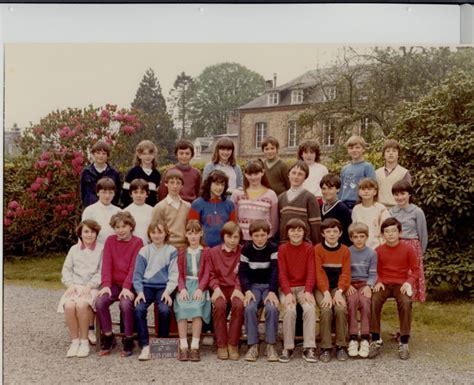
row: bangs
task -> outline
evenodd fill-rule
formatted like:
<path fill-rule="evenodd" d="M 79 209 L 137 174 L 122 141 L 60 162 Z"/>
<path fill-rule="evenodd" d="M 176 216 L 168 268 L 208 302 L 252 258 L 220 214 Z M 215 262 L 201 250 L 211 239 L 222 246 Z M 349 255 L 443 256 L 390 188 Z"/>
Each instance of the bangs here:
<path fill-rule="evenodd" d="M 251 161 L 246 164 L 244 171 L 245 174 L 254 174 L 262 172 L 264 172 L 264 169 L 262 164 L 258 161 Z"/>

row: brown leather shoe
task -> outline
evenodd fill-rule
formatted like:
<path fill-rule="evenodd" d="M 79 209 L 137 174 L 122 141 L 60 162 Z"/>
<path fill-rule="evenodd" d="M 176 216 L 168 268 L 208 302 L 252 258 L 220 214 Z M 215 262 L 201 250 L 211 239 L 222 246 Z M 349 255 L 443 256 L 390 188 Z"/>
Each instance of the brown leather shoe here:
<path fill-rule="evenodd" d="M 240 357 L 239 352 L 239 348 L 238 346 L 228 345 L 229 359 L 232 360 L 239 360 Z"/>
<path fill-rule="evenodd" d="M 226 360 L 229 359 L 229 354 L 227 348 L 218 348 L 217 350 L 217 354 L 218 358 L 222 360 Z"/>
<path fill-rule="evenodd" d="M 191 349 L 190 352 L 189 357 L 190 361 L 191 361 L 195 362 L 200 361 L 200 353 L 199 349 Z"/>
<path fill-rule="evenodd" d="M 181 361 L 188 361 L 190 357 L 189 356 L 189 349 L 187 348 L 182 349 L 180 348 L 178 352 L 178 360 Z"/>

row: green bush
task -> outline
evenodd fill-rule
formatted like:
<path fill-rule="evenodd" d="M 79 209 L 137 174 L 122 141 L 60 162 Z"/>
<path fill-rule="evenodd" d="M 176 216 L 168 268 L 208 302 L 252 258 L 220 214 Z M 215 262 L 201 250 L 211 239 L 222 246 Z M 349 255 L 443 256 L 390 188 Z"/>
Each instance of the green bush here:
<path fill-rule="evenodd" d="M 472 269 L 474 262 L 474 255 L 471 243 L 474 236 L 472 225 L 472 217 L 474 197 L 473 171 L 474 167 L 474 74 L 459 72 L 452 75 L 416 103 L 407 103 L 401 106 L 396 124 L 396 135 L 404 149 L 404 166 L 410 170 L 413 178 L 415 201 L 424 211 L 427 219 L 429 234 L 429 251 L 426 261 L 426 269 L 430 285 L 434 287 L 444 281 L 461 291 L 472 289 Z"/>

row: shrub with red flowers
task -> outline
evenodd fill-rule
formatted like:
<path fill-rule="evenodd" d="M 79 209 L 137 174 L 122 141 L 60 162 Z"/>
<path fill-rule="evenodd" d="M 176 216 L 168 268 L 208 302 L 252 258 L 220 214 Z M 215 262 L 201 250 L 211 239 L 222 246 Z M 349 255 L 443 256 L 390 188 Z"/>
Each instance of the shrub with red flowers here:
<path fill-rule="evenodd" d="M 113 146 L 111 161 L 116 167 L 130 166 L 114 163 L 114 154 L 118 154 L 126 148 L 127 141 L 142 127 L 135 110 L 119 109 L 114 105 L 108 104 L 102 108 L 89 107 L 82 109 L 69 108 L 65 110 L 52 112 L 37 124 L 23 130 L 18 144 L 22 153 L 13 162 L 5 165 L 4 184 L 4 250 L 6 254 L 21 254 L 31 252 L 44 252 L 67 249 L 76 239 L 74 232 L 75 227 L 80 220 L 82 209 L 79 196 L 79 175 L 90 158 L 89 150 L 94 143 L 100 140 L 104 140 Z"/>

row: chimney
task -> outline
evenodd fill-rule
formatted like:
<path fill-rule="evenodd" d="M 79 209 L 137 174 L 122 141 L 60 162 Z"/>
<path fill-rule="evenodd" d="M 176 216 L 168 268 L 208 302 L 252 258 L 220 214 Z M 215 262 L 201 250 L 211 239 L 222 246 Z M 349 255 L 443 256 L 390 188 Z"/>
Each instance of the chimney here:
<path fill-rule="evenodd" d="M 268 90 L 273 88 L 273 81 L 271 80 L 266 80 L 265 83 L 265 89 Z"/>
<path fill-rule="evenodd" d="M 273 76 L 273 87 L 275 88 L 277 85 L 277 73 L 274 73 Z"/>

